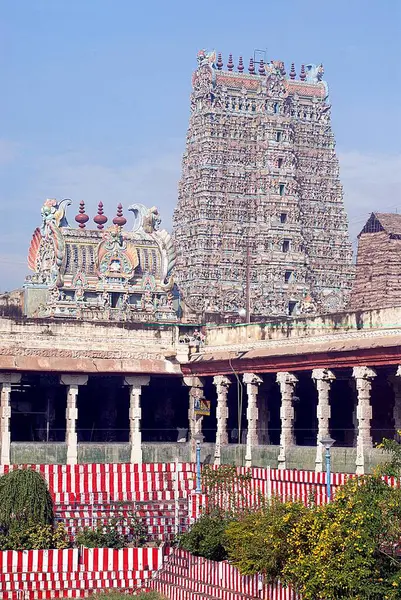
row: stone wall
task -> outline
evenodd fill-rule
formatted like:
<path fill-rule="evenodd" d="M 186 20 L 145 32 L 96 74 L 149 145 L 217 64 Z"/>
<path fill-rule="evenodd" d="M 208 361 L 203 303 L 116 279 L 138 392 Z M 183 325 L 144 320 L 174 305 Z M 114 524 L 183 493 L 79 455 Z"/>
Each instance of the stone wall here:
<path fill-rule="evenodd" d="M 362 330 L 367 331 L 382 330 L 401 327 L 401 306 L 382 308 L 360 311 L 346 311 L 318 316 L 291 318 L 273 318 L 264 323 L 246 324 L 240 325 L 210 326 L 206 327 L 206 347 L 213 347 L 235 345 L 245 345 L 257 342 L 269 342 L 306 338 L 335 335 L 341 333 L 357 333 Z"/>
<path fill-rule="evenodd" d="M 27 443 L 11 443 L 11 464 L 65 464 L 67 455 L 66 445 L 61 443 Z M 114 444 L 88 443 L 78 445 L 78 464 L 130 463 L 130 444 Z M 190 449 L 188 443 L 144 443 L 142 447 L 144 463 L 157 463 L 190 462 Z M 315 471 L 316 446 L 294 446 L 288 452 L 287 469 L 293 469 Z M 355 473 L 356 448 L 347 448 L 335 447 L 331 449 L 332 465 L 332 471 L 338 473 Z M 279 446 L 271 445 L 253 447 L 252 458 L 252 466 L 278 468 Z M 221 463 L 241 466 L 245 466 L 246 445 L 229 444 L 221 447 Z M 376 448 L 367 451 L 365 461 L 365 472 L 371 472 L 379 464 L 387 459 L 386 454 Z M 213 464 L 214 444 L 203 443 L 201 449 L 201 459 L 203 463 L 209 456 Z"/>
<path fill-rule="evenodd" d="M 102 323 L 79 321 L 65 321 L 46 319 L 25 319 L 17 320 L 0 318 L 0 370 L 17 371 L 105 373 L 142 373 L 179 374 L 180 370 L 175 360 L 178 332 L 176 327 L 169 325 L 117 323 Z"/>

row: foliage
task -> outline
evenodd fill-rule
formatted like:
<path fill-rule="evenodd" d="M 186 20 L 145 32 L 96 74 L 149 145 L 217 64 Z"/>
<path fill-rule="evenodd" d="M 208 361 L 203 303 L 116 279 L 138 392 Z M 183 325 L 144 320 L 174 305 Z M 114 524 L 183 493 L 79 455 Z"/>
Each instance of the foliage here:
<path fill-rule="evenodd" d="M 388 439 L 383 439 L 381 443 L 377 447 L 382 450 L 383 450 L 389 454 L 389 460 L 378 466 L 375 471 L 375 474 L 379 476 L 384 476 L 401 477 L 401 446 L 396 440 Z M 396 432 L 400 435 L 401 435 L 401 432 Z"/>
<path fill-rule="evenodd" d="M 61 523 L 55 528 L 51 525 L 38 525 L 23 519 L 13 521 L 7 531 L 0 534 L 0 550 L 19 550 L 42 549 L 61 549 L 68 548 L 70 544 L 68 536 L 64 527 Z"/>
<path fill-rule="evenodd" d="M 134 515 L 129 515 L 124 521 L 124 527 L 128 527 L 128 533 L 122 533 L 121 528 L 122 522 L 118 519 L 110 519 L 107 525 L 99 525 L 94 529 L 87 527 L 82 530 L 76 535 L 76 544 L 91 548 L 100 547 L 117 549 L 126 547 L 130 545 L 137 547 L 143 546 L 147 540 L 147 529 L 138 517 Z"/>
<path fill-rule="evenodd" d="M 219 561 L 227 559 L 227 553 L 224 546 L 224 541 L 225 531 L 230 518 L 217 508 L 213 511 L 203 515 L 196 521 L 188 532 L 183 534 L 180 539 L 180 546 L 196 556 L 201 556 L 211 560 Z"/>
<path fill-rule="evenodd" d="M 262 573 L 270 580 L 279 579 L 282 583 L 291 585 L 304 600 L 382 600 L 386 598 L 400 598 L 401 578 L 401 566 L 399 559 L 401 544 L 401 490 L 389 487 L 381 478 L 372 476 L 351 479 L 337 491 L 335 499 L 332 503 L 322 506 L 304 506 L 298 503 L 282 503 L 274 499 L 271 505 L 228 524 L 224 543 L 230 560 L 244 574 Z"/>
<path fill-rule="evenodd" d="M 202 483 L 208 497 L 208 505 L 207 510 L 213 512 L 216 510 L 221 510 L 227 515 L 237 515 L 247 511 L 251 507 L 259 506 L 263 504 L 264 498 L 260 491 L 253 488 L 253 481 L 250 473 L 242 474 L 237 467 L 229 465 L 221 465 L 217 469 L 208 465 L 203 468 L 202 475 Z"/>
<path fill-rule="evenodd" d="M 290 540 L 292 529 L 303 517 L 307 510 L 303 504 L 290 502 L 284 503 L 277 499 L 273 499 L 270 505 L 264 507 L 255 512 L 247 514 L 237 520 L 231 522 L 227 525 L 224 543 L 230 560 L 243 574 L 249 575 L 257 573 L 263 573 L 268 580 L 274 580 L 281 576 L 282 571 L 292 551 Z"/>
<path fill-rule="evenodd" d="M 32 524 L 43 525 L 51 525 L 54 519 L 53 504 L 51 496 L 44 478 L 36 471 L 29 469 L 16 469 L 0 477 L 0 525 L 7 530 L 10 526 L 13 520 L 24 519 Z"/>

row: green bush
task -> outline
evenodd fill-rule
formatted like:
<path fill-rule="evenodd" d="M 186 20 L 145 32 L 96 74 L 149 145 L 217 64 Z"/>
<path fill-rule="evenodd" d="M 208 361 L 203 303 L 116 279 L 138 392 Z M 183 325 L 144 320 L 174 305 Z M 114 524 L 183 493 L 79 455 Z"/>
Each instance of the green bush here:
<path fill-rule="evenodd" d="M 68 548 L 70 544 L 68 536 L 64 527 L 61 523 L 55 528 L 51 525 L 40 525 L 34 524 L 24 519 L 20 519 L 12 522 L 7 532 L 0 533 L 0 550 L 19 550 L 42 549 L 61 549 Z"/>
<path fill-rule="evenodd" d="M 180 538 L 180 546 L 196 556 L 201 556 L 208 559 L 216 561 L 221 561 L 227 559 L 227 553 L 224 545 L 225 531 L 230 519 L 224 515 L 221 511 L 216 510 L 208 514 L 203 515 L 196 521 L 188 532 L 183 534 Z"/>
<path fill-rule="evenodd" d="M 45 480 L 38 472 L 30 469 L 16 469 L 0 477 L 0 526 L 7 531 L 13 521 L 23 519 L 31 524 L 42 525 L 52 525 L 54 519 L 53 502 Z"/>
<path fill-rule="evenodd" d="M 130 544 L 136 547 L 140 547 L 144 545 L 147 540 L 147 529 L 138 517 L 132 514 L 125 519 L 125 526 L 129 528 L 128 534 L 124 534 L 119 531 L 119 525 L 122 521 L 116 518 L 111 519 L 107 525 L 100 525 L 93 529 L 86 527 L 77 534 L 76 539 L 77 544 L 90 548 L 100 547 L 117 549 L 126 547 Z"/>

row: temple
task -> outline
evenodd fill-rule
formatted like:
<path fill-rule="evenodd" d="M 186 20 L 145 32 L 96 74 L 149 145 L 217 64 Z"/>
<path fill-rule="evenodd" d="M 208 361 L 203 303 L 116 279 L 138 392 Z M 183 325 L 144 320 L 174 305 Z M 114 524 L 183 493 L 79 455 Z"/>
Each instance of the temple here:
<path fill-rule="evenodd" d="M 173 231 L 178 253 L 176 275 L 183 299 L 199 315 L 221 314 L 234 315 L 246 311 L 253 321 L 269 315 L 292 315 L 341 310 L 347 303 L 353 277 L 352 252 L 330 117 L 327 85 L 323 78 L 323 66 L 302 65 L 298 80 L 293 63 L 288 77 L 281 61 L 250 61 L 247 74 L 241 56 L 236 67 L 230 54 L 225 70 L 221 55 L 199 51 L 198 66 L 192 78 L 191 112 Z"/>
<path fill-rule="evenodd" d="M 72 318 L 89 320 L 172 321 L 177 319 L 178 304 L 174 300 L 176 292 L 172 272 L 176 257 L 174 246 L 168 232 L 159 228 L 161 220 L 156 206 L 149 209 L 140 204 L 132 205 L 127 209 L 135 215 L 131 232 L 123 230 L 127 222 L 120 203 L 110 227 L 105 228 L 108 218 L 104 215 L 103 204 L 99 202 L 98 213 L 94 218 L 96 229 L 89 229 L 85 226 L 89 219 L 82 200 L 76 218 L 79 228 L 71 228 L 67 220 L 66 208 L 71 204 L 70 200 L 47 199 L 41 209 L 42 225 L 35 230 L 29 250 L 28 263 L 34 274 L 27 277 L 24 288 L 24 311 L 27 316 Z"/>
<path fill-rule="evenodd" d="M 161 228 L 158 208 L 134 204 L 127 209 L 134 220 L 129 228 L 120 203 L 110 224 L 100 201 L 92 229 L 82 200 L 72 228 L 65 213 L 72 201 L 47 199 L 41 210 L 41 224 L 33 234 L 27 261 L 32 272 L 22 290 L 0 296 L 0 467 L 13 463 L 123 463 L 195 461 L 195 440 L 203 436 L 202 456 L 215 463 L 309 469 L 323 471 L 321 438 L 330 435 L 336 440 L 332 451 L 334 471 L 365 473 L 381 459 L 375 444 L 384 437 L 395 438 L 401 429 L 401 308 L 399 299 L 401 216 L 372 213 L 360 235 L 355 278 L 330 119 L 327 88 L 321 67 L 303 66 L 298 80 L 293 65 L 287 78 L 282 62 L 250 62 L 248 74 L 240 57 L 236 72 L 231 55 L 224 71 L 221 56 L 200 52 L 193 80 L 192 110 L 174 225 L 174 238 Z"/>

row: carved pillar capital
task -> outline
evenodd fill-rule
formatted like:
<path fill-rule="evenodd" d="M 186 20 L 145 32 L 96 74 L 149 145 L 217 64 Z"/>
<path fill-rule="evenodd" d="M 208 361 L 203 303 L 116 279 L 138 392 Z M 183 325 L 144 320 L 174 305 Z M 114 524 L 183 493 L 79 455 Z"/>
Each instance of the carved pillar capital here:
<path fill-rule="evenodd" d="M 191 376 L 189 377 L 183 377 L 183 382 L 187 387 L 202 388 L 203 390 L 203 380 L 200 378 L 195 376 Z"/>
<path fill-rule="evenodd" d="M 125 386 L 129 386 L 133 388 L 140 389 L 144 386 L 148 386 L 150 382 L 150 376 L 140 375 L 142 376 L 125 376 L 124 380 L 124 384 Z"/>
<path fill-rule="evenodd" d="M 213 379 L 213 383 L 216 387 L 217 393 L 219 393 L 219 391 L 224 392 L 224 390 L 228 390 L 228 389 L 231 384 L 231 380 L 226 376 L 214 376 Z"/>
<path fill-rule="evenodd" d="M 276 380 L 280 387 L 281 388 L 284 386 L 288 386 L 295 387 L 295 386 L 298 382 L 298 378 L 293 374 L 289 372 L 278 372 L 276 376 Z"/>
<path fill-rule="evenodd" d="M 377 374 L 376 373 L 373 369 L 365 366 L 360 366 L 358 367 L 354 367 L 353 370 L 353 376 L 356 381 L 357 385 L 359 381 L 366 381 L 371 382 L 373 378 L 375 378 Z"/>
<path fill-rule="evenodd" d="M 335 380 L 335 375 L 328 369 L 314 369 L 312 372 L 312 378 L 315 382 L 320 381 L 327 381 L 331 382 L 331 381 Z"/>
<path fill-rule="evenodd" d="M 244 384 L 249 385 L 259 385 L 263 383 L 263 379 L 259 376 L 253 373 L 244 373 L 243 376 L 243 380 Z"/>

